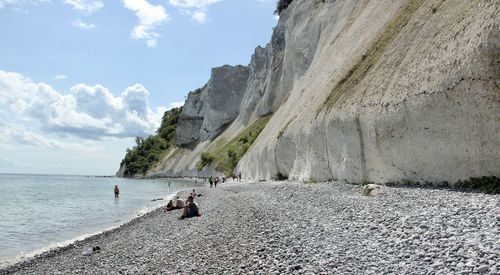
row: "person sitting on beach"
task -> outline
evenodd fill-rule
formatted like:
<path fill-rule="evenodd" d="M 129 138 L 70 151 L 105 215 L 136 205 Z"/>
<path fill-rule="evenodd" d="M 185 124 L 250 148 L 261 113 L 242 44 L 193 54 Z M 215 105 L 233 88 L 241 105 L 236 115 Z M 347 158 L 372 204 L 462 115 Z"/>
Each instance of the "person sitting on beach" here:
<path fill-rule="evenodd" d="M 115 185 L 114 190 L 115 198 L 119 197 L 119 193 L 120 191 L 117 185 Z"/>
<path fill-rule="evenodd" d="M 173 204 L 173 200 L 171 200 L 167 203 L 166 207 L 166 211 L 171 211 L 175 209 L 174 205 Z"/>
<path fill-rule="evenodd" d="M 197 195 L 195 191 L 195 190 L 194 188 L 190 195 L 194 197 L 194 198 L 198 196 Z"/>
<path fill-rule="evenodd" d="M 188 199 L 188 201 L 184 207 L 184 211 L 182 217 L 181 215 L 180 219 L 196 217 L 200 217 L 201 216 L 198 205 L 195 201 L 194 203 L 194 198 L 193 196 L 189 196 Z"/>
<path fill-rule="evenodd" d="M 183 209 L 184 207 L 184 203 L 182 199 L 179 198 L 181 197 L 177 197 L 176 204 L 175 210 L 176 209 Z"/>

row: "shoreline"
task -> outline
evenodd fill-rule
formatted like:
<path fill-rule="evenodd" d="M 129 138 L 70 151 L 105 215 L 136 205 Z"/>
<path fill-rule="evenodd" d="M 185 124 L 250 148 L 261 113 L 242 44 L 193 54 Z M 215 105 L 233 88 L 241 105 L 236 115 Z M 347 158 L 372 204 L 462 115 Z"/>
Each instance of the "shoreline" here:
<path fill-rule="evenodd" d="M 152 214 L 163 209 L 170 199 L 172 199 L 191 189 L 187 188 L 178 191 L 172 194 L 169 194 L 163 199 L 161 204 L 151 207 L 144 207 L 137 211 L 137 213 L 133 216 L 128 217 L 124 222 L 109 226 L 101 230 L 90 233 L 83 234 L 73 238 L 52 244 L 47 246 L 25 254 L 25 257 L 20 256 L 19 254 L 14 256 L 10 259 L 7 259 L 4 263 L 0 265 L 0 275 L 4 271 L 20 265 L 28 264 L 33 261 L 51 255 L 60 253 L 68 249 L 81 246 L 101 236 L 115 233 L 119 231 L 122 227 L 126 227 L 137 222 L 140 222 L 140 219 Z"/>
<path fill-rule="evenodd" d="M 499 255 L 494 248 L 498 246 L 496 226 L 500 226 L 500 211 L 499 196 L 476 193 L 466 193 L 444 190 L 384 187 L 373 196 L 369 197 L 359 195 L 359 187 L 338 182 L 312 184 L 267 182 L 263 183 L 227 183 L 212 189 L 205 187 L 196 190 L 203 195 L 198 198 L 202 217 L 179 221 L 180 211 L 164 213 L 161 208 L 134 219 L 117 228 L 42 254 L 29 260 L 0 270 L 0 274 L 65 273 L 80 274 L 160 273 L 165 274 L 192 273 L 226 273 L 247 274 L 253 271 L 257 273 L 374 273 L 421 273 L 442 271 L 446 273 L 475 272 L 479 270 L 500 271 Z M 99 245 L 103 251 L 87 257 L 81 255 L 83 248 Z"/>

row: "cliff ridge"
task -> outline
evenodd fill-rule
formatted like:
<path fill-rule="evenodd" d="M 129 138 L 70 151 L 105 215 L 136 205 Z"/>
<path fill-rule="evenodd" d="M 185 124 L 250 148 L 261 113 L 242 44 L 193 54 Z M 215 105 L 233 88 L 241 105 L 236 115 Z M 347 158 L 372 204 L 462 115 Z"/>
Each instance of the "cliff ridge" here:
<path fill-rule="evenodd" d="M 221 151 L 223 146 L 248 146 L 243 155 L 227 153 L 218 158 L 231 158 L 235 163 L 232 173 L 242 173 L 243 177 L 257 180 L 280 178 L 321 181 L 336 179 L 350 182 L 409 183 L 459 182 L 474 177 L 500 177 L 500 29 L 499 2 L 494 0 L 462 1 L 419 0 L 413 1 L 315 0 L 311 1 L 292 1 L 281 12 L 270 43 L 264 47 L 257 47 L 248 66 L 224 66 L 213 70 L 211 78 L 203 88 L 189 94 L 181 114 L 175 135 L 175 144 L 155 166 L 148 170 L 145 176 L 201 176 L 229 174 L 216 167 L 217 158 L 199 165 L 202 154 L 209 156 Z M 262 117 L 267 117 L 265 125 L 250 143 L 240 135 Z"/>

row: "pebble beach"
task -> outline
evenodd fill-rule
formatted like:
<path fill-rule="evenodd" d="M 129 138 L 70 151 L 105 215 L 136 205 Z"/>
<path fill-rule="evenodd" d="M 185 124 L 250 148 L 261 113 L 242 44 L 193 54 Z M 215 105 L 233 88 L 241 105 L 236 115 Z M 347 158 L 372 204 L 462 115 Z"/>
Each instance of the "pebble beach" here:
<path fill-rule="evenodd" d="M 267 182 L 263 183 L 226 184 L 211 189 L 205 187 L 196 190 L 202 196 L 197 199 L 203 217 L 180 220 L 181 210 L 166 212 L 160 209 L 135 219 L 117 228 L 61 248 L 55 249 L 18 264 L 0 270 L 0 274 L 468 274 L 472 273 L 495 274 L 500 273 L 500 196 L 433 189 L 383 187 L 370 196 L 361 196 L 359 186 L 335 182 L 315 184 Z M 86 256 L 81 253 L 93 246 L 100 246 L 101 252 Z"/>

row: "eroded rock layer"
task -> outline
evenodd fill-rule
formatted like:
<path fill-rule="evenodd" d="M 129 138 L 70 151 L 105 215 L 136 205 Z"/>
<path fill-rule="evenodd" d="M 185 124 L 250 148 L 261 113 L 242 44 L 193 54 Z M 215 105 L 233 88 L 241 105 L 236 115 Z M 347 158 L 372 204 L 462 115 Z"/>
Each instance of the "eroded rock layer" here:
<path fill-rule="evenodd" d="M 182 149 L 182 153 L 171 154 L 147 175 L 201 176 L 218 172 L 208 166 L 201 172 L 195 168 L 201 153 L 211 149 L 219 142 L 233 138 L 255 120 L 265 115 L 273 114 L 267 125 L 233 172 L 242 172 L 243 178 L 268 179 L 279 176 L 300 180 L 320 180 L 339 179 L 351 182 L 451 182 L 481 176 L 500 176 L 500 2 L 496 0 L 463 1 L 457 0 L 409 0 L 403 1 L 381 0 L 312 0 L 308 1 L 293 1 L 281 14 L 270 43 L 265 48 L 257 47 L 248 67 L 225 67 L 221 72 L 213 71 L 211 80 L 204 88 L 189 94 L 179 124 L 176 144 L 192 149 Z M 220 100 L 231 98 L 230 104 L 220 104 Z"/>

